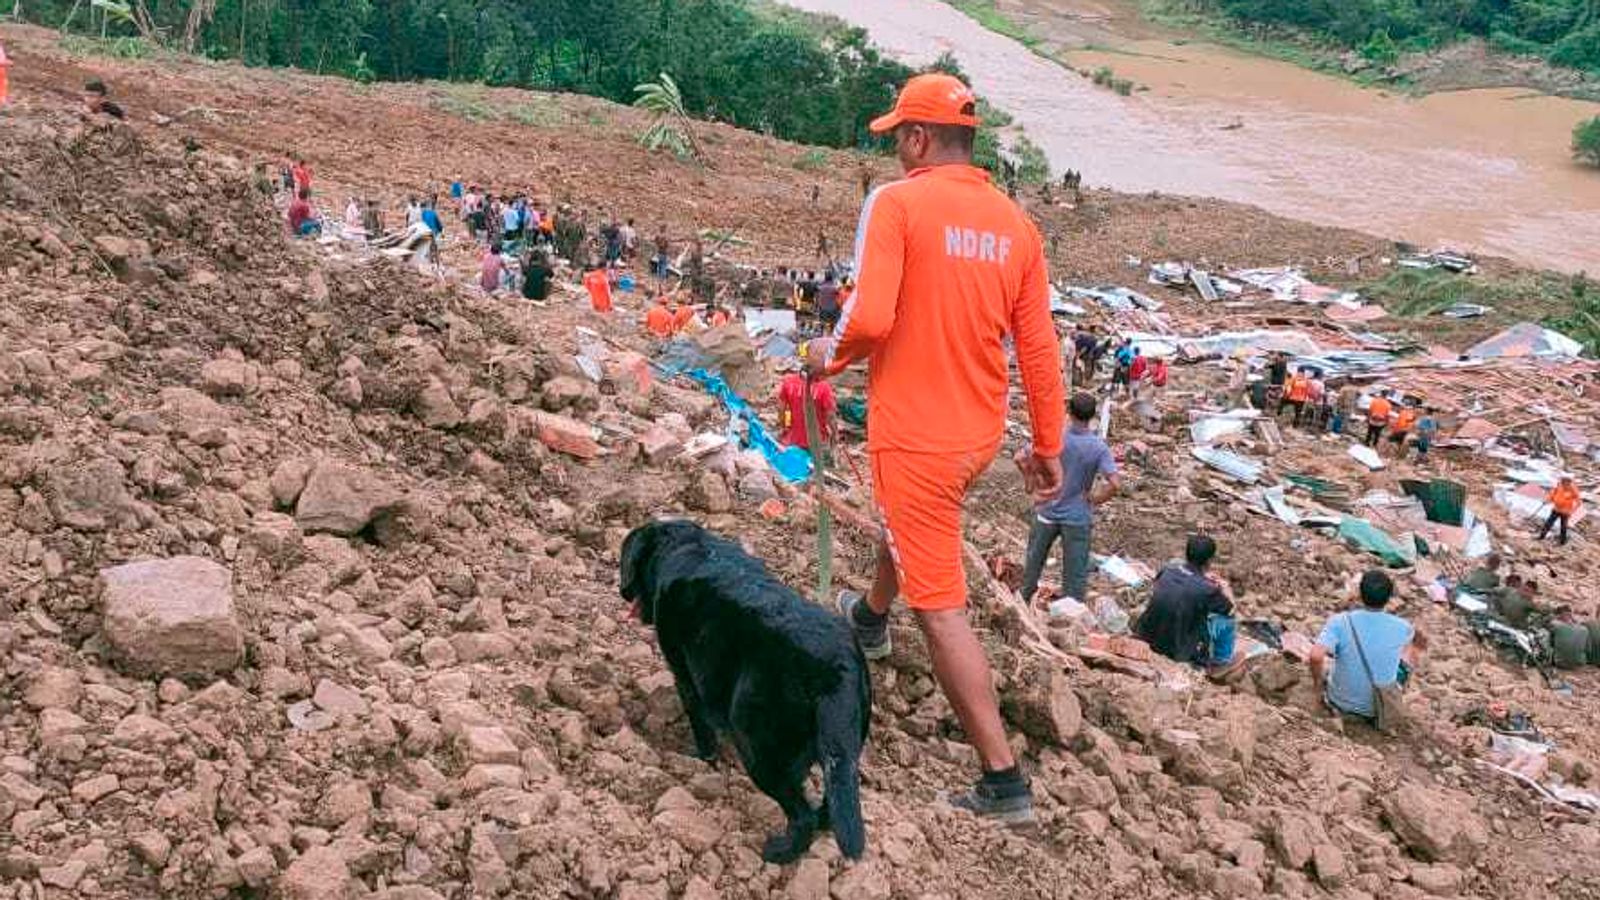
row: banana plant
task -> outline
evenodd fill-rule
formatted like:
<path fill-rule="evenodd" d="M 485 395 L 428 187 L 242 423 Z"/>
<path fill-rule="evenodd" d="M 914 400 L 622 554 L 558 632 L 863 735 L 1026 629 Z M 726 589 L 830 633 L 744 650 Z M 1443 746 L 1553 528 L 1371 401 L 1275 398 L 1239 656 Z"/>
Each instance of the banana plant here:
<path fill-rule="evenodd" d="M 685 108 L 680 90 L 672 77 L 663 71 L 657 80 L 638 85 L 633 89 L 637 95 L 633 106 L 655 113 L 655 117 L 650 125 L 639 137 L 639 144 L 652 151 L 667 149 L 680 159 L 691 158 L 704 164 L 705 156 L 693 133 L 691 118 Z"/>

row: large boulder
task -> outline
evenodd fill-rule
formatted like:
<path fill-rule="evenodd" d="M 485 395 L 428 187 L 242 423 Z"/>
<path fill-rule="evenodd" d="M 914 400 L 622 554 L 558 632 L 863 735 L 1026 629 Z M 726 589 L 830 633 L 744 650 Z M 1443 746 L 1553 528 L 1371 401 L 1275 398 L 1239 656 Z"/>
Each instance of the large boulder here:
<path fill-rule="evenodd" d="M 99 531 L 120 523 L 125 524 L 136 521 L 136 505 L 127 487 L 123 468 L 118 462 L 107 456 L 50 469 L 45 485 L 50 511 L 58 523 L 82 531 Z"/>
<path fill-rule="evenodd" d="M 357 534 L 379 517 L 397 508 L 404 500 L 402 493 L 392 488 L 374 474 L 324 460 L 312 470 L 297 500 L 295 518 L 306 532 L 328 532 L 345 536 Z"/>
<path fill-rule="evenodd" d="M 1469 796 L 1441 788 L 1430 789 L 1414 782 L 1405 782 L 1396 790 L 1385 795 L 1382 802 L 1385 820 L 1398 837 L 1419 857 L 1430 862 L 1470 862 L 1488 845 L 1488 833 L 1483 821 L 1473 810 Z"/>
<path fill-rule="evenodd" d="M 213 675 L 229 671 L 240 663 L 243 653 L 243 632 L 235 614 L 230 570 L 202 557 L 184 556 L 130 563 L 103 570 L 103 630 L 113 653 L 126 671 L 139 676 Z"/>

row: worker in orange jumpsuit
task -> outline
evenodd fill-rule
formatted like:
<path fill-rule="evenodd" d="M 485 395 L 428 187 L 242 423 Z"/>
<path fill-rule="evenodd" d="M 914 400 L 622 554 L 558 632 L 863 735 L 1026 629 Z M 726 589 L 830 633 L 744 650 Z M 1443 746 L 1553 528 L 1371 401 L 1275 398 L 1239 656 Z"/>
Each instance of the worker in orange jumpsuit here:
<path fill-rule="evenodd" d="M 665 294 L 657 297 L 654 303 L 647 312 L 645 318 L 645 326 L 648 331 L 657 338 L 666 339 L 670 338 L 674 332 L 674 319 L 672 311 L 668 307 L 668 301 Z"/>
<path fill-rule="evenodd" d="M 1389 417 L 1393 407 L 1385 392 L 1381 392 L 1371 398 L 1367 411 L 1367 430 L 1364 441 L 1367 446 L 1377 449 L 1379 439 L 1388 425 Z"/>
<path fill-rule="evenodd" d="M 1310 394 L 1310 379 L 1307 368 L 1301 367 L 1288 381 L 1285 391 L 1285 405 L 1294 408 L 1293 423 L 1296 427 L 1301 426 Z"/>
<path fill-rule="evenodd" d="M 1563 546 L 1568 542 L 1570 518 L 1576 513 L 1581 501 L 1581 496 L 1572 477 L 1565 474 L 1547 497 L 1552 509 L 1539 535 L 1541 541 L 1546 537 L 1554 524 L 1559 521 L 1560 525 L 1558 543 Z"/>
<path fill-rule="evenodd" d="M 1390 440 L 1395 446 L 1397 456 L 1404 457 L 1406 442 L 1418 419 L 1419 411 L 1414 404 L 1408 402 L 1400 407 L 1390 428 Z"/>
<path fill-rule="evenodd" d="M 870 124 L 875 133 L 892 133 L 906 178 L 875 188 L 863 204 L 855 245 L 856 287 L 831 338 L 816 339 L 807 347 L 807 366 L 816 375 L 834 375 L 856 361 L 868 361 L 868 441 L 874 496 L 884 528 L 874 583 L 869 593 L 842 592 L 838 602 L 868 658 L 882 658 L 890 651 L 886 624 L 892 599 L 900 594 L 915 614 L 927 642 L 935 673 L 985 771 L 974 788 L 950 797 L 949 804 L 1009 823 L 1033 820 L 1031 790 L 1018 769 L 998 711 L 988 660 L 967 619 L 961 518 L 964 496 L 999 450 L 1006 423 L 1008 361 L 1004 341 L 1010 335 L 1027 396 L 1033 446 L 1020 459 L 1030 487 L 1041 501 L 1060 491 L 1065 392 L 1049 308 L 1047 271 L 1040 234 L 1023 211 L 990 183 L 987 173 L 971 163 L 977 119 L 973 92 L 955 77 L 926 73 L 907 82 L 893 111 Z"/>
<path fill-rule="evenodd" d="M 695 316 L 694 308 L 688 304 L 683 304 L 677 306 L 673 311 L 673 332 L 676 333 L 684 331 Z"/>

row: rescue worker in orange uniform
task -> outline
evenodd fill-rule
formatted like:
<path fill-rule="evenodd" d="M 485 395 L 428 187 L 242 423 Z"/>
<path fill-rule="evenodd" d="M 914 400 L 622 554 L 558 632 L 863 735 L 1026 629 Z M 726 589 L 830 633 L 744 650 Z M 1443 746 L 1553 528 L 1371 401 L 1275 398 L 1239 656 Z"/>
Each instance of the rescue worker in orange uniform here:
<path fill-rule="evenodd" d="M 671 337 L 674 331 L 674 315 L 667 305 L 668 301 L 664 294 L 656 298 L 655 302 L 647 312 L 645 318 L 646 329 L 657 338 L 666 339 Z"/>
<path fill-rule="evenodd" d="M 1381 392 L 1370 399 L 1367 414 L 1367 430 L 1364 441 L 1367 446 L 1377 449 L 1379 439 L 1387 426 L 1392 408 L 1392 404 L 1385 393 Z"/>
<path fill-rule="evenodd" d="M 1297 427 L 1302 424 L 1307 402 L 1310 395 L 1310 379 L 1307 369 L 1302 367 L 1289 379 L 1285 392 L 1285 404 L 1294 409 L 1293 424 Z"/>
<path fill-rule="evenodd" d="M 1405 443 L 1417 421 L 1419 412 L 1416 406 L 1408 402 L 1399 409 L 1391 426 L 1390 439 L 1395 446 L 1397 455 L 1403 457 L 1405 450 Z"/>
<path fill-rule="evenodd" d="M 869 659 L 889 653 L 887 619 L 894 596 L 903 595 L 926 637 L 935 673 L 984 769 L 974 788 L 948 798 L 949 804 L 1009 823 L 1033 821 L 1032 798 L 1005 735 L 992 685 L 990 665 L 967 619 L 961 519 L 964 494 L 997 454 L 1004 431 L 1009 372 L 1004 339 L 1010 335 L 1027 396 L 1033 446 L 1020 460 L 1037 499 L 1053 497 L 1061 486 L 1065 393 L 1048 302 L 1048 275 L 1040 236 L 1030 219 L 971 163 L 976 126 L 975 97 L 966 84 L 946 74 L 924 74 L 906 83 L 893 111 L 871 123 L 874 133 L 892 133 L 906 178 L 875 188 L 865 201 L 855 242 L 856 286 L 831 337 L 810 342 L 806 365 L 817 375 L 834 375 L 856 361 L 868 361 L 868 441 L 875 501 L 884 527 L 875 580 L 869 593 L 841 592 L 839 604 Z"/>
<path fill-rule="evenodd" d="M 1561 546 L 1568 542 L 1569 523 L 1572 515 L 1576 513 L 1580 504 L 1581 496 L 1572 477 L 1565 474 L 1547 498 L 1552 510 L 1539 535 L 1539 539 L 1543 540 L 1556 522 L 1560 522 L 1558 542 Z"/>

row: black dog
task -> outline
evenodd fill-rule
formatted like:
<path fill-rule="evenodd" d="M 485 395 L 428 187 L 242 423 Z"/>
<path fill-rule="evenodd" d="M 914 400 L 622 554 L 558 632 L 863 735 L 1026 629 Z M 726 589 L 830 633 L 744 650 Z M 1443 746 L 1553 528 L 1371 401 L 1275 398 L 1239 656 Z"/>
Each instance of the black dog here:
<path fill-rule="evenodd" d="M 831 827 L 845 857 L 860 858 L 866 841 L 859 799 L 859 757 L 867 736 L 871 698 L 866 663 L 845 621 L 802 599 L 738 546 L 690 522 L 652 522 L 629 533 L 621 552 L 621 592 L 642 622 L 655 627 L 660 649 L 672 672 L 695 739 L 698 757 L 710 761 L 718 755 L 718 730 L 728 733 L 753 783 L 779 805 L 787 818 L 787 830 L 769 837 L 762 856 L 776 865 L 794 861 L 807 850 L 817 829 Z M 824 801 L 821 809 L 811 807 L 802 788 L 814 762 L 823 765 Z"/>

